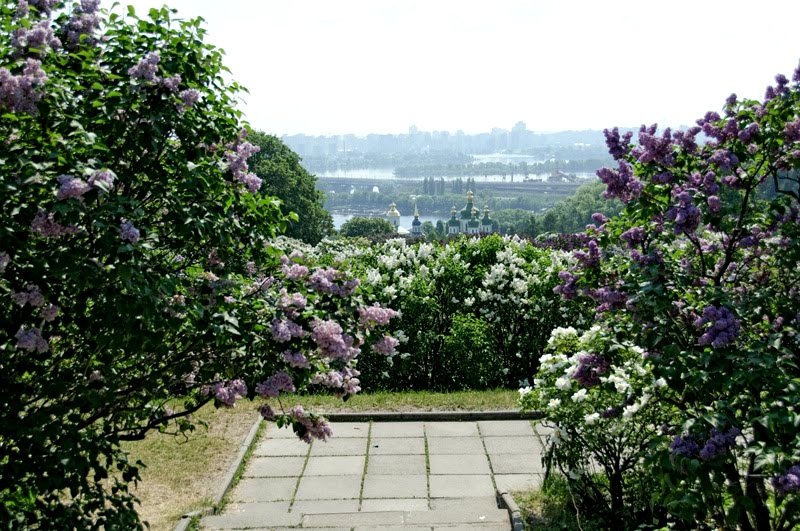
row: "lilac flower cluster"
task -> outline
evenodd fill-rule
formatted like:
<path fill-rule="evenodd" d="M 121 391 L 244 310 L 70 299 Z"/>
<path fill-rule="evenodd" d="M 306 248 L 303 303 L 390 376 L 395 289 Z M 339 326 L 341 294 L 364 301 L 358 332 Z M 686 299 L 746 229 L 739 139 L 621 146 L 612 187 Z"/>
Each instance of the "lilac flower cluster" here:
<path fill-rule="evenodd" d="M 792 122 L 787 123 L 784 130 L 784 137 L 787 142 L 795 142 L 800 141 L 800 117 Z"/>
<path fill-rule="evenodd" d="M 643 227 L 635 226 L 621 234 L 620 237 L 626 243 L 629 248 L 633 248 L 644 242 L 646 234 Z"/>
<path fill-rule="evenodd" d="M 180 98 L 181 102 L 178 107 L 179 111 L 184 111 L 191 108 L 199 101 L 200 97 L 200 92 L 195 89 L 186 89 L 178 93 L 178 97 Z"/>
<path fill-rule="evenodd" d="M 739 131 L 738 135 L 738 139 L 743 142 L 746 143 L 753 141 L 760 130 L 758 123 L 753 122 L 748 125 Z"/>
<path fill-rule="evenodd" d="M 33 233 L 41 237 L 58 237 L 69 234 L 74 234 L 78 232 L 77 228 L 73 226 L 64 226 L 55 221 L 54 217 L 54 213 L 47 213 L 40 210 L 37 213 L 31 223 L 31 229 Z"/>
<path fill-rule="evenodd" d="M 560 295 L 567 300 L 572 300 L 578 295 L 577 282 L 577 277 L 568 271 L 560 271 L 558 275 L 561 280 L 562 280 L 563 284 L 558 285 L 553 288 L 553 292 Z"/>
<path fill-rule="evenodd" d="M 694 322 L 694 326 L 701 329 L 710 322 L 711 324 L 700 337 L 698 343 L 701 345 L 710 345 L 715 348 L 721 348 L 731 343 L 738 335 L 740 328 L 740 322 L 731 311 L 724 307 L 708 306 L 702 311 L 702 316 L 697 318 Z"/>
<path fill-rule="evenodd" d="M 635 178 L 633 174 L 632 167 L 626 161 L 620 161 L 618 170 L 607 168 L 601 168 L 596 172 L 601 181 L 606 185 L 606 189 L 603 194 L 605 198 L 619 198 L 623 203 L 627 203 L 639 197 L 643 189 L 643 183 Z"/>
<path fill-rule="evenodd" d="M 270 331 L 274 340 L 280 342 L 290 341 L 294 337 L 302 338 L 309 334 L 302 327 L 302 326 L 290 320 L 274 318 L 271 322 L 270 327 Z"/>
<path fill-rule="evenodd" d="M 300 368 L 310 368 L 310 364 L 308 360 L 301 352 L 297 351 L 290 351 L 288 350 L 283 352 L 283 358 L 291 367 Z"/>
<path fill-rule="evenodd" d="M 287 315 L 291 319 L 296 319 L 299 315 L 299 311 L 305 308 L 307 303 L 306 297 L 299 293 L 294 293 L 290 295 L 283 289 L 281 295 L 277 303 L 277 307 Z"/>
<path fill-rule="evenodd" d="M 360 371 L 346 367 L 339 371 L 331 371 L 324 373 L 317 373 L 312 380 L 312 384 L 321 385 L 334 389 L 341 390 L 340 395 L 345 396 L 355 394 L 361 390 L 359 377 Z"/>
<path fill-rule="evenodd" d="M 800 463 L 791 467 L 785 474 L 777 476 L 772 479 L 772 486 L 779 494 L 784 495 L 795 492 L 800 492 Z"/>
<path fill-rule="evenodd" d="M 297 280 L 303 278 L 309 275 L 309 270 L 306 266 L 299 264 L 295 264 L 289 265 L 285 264 L 281 266 L 282 271 L 287 278 L 291 280 Z"/>
<path fill-rule="evenodd" d="M 99 8 L 99 0 L 81 0 L 80 4 L 73 12 L 65 27 L 67 46 L 70 49 L 76 49 L 82 40 L 90 44 L 95 44 L 96 40 L 93 36 L 94 32 L 100 27 L 100 19 L 97 12 Z"/>
<path fill-rule="evenodd" d="M 327 266 L 326 268 L 317 269 L 311 276 L 309 280 L 309 287 L 315 291 L 344 297 L 352 295 L 360 283 L 359 279 L 351 279 L 347 280 L 340 285 L 336 283 L 343 279 L 345 275 L 342 272 Z"/>
<path fill-rule="evenodd" d="M 600 303 L 595 310 L 598 313 L 625 308 L 628 298 L 627 294 L 607 287 L 604 287 L 588 291 L 588 295 L 596 301 Z"/>
<path fill-rule="evenodd" d="M 59 314 L 60 310 L 59 306 L 52 304 L 48 304 L 47 306 L 43 307 L 41 311 L 43 319 L 48 322 L 52 322 Z"/>
<path fill-rule="evenodd" d="M 691 195 L 688 191 L 682 190 L 676 190 L 678 203 L 670 207 L 665 216 L 667 219 L 675 222 L 674 230 L 675 234 L 691 234 L 698 228 L 700 221 L 701 213 L 698 207 L 695 206 Z"/>
<path fill-rule="evenodd" d="M 332 359 L 340 359 L 348 361 L 354 358 L 361 351 L 357 348 L 353 348 L 353 337 L 343 334 L 343 330 L 339 324 L 332 320 L 321 320 L 316 318 L 311 322 L 312 332 L 312 337 L 322 354 Z"/>
<path fill-rule="evenodd" d="M 614 127 L 612 130 L 604 129 L 605 142 L 609 152 L 615 160 L 618 160 L 627 154 L 629 149 L 632 132 L 626 132 L 621 138 L 618 127 Z"/>
<path fill-rule="evenodd" d="M 138 242 L 140 238 L 140 231 L 128 220 L 123 220 L 120 225 L 120 239 L 134 244 Z"/>
<path fill-rule="evenodd" d="M 694 457 L 699 453 L 700 448 L 691 435 L 687 435 L 685 436 L 676 436 L 670 446 L 671 453 L 673 456 Z"/>
<path fill-rule="evenodd" d="M 255 174 L 250 172 L 247 163 L 247 159 L 254 154 L 261 150 L 260 148 L 248 142 L 244 141 L 232 147 L 231 150 L 225 152 L 225 156 L 228 162 L 230 170 L 236 179 L 247 187 L 251 193 L 255 193 L 261 188 L 262 180 Z"/>
<path fill-rule="evenodd" d="M 72 198 L 81 199 L 86 192 L 90 190 L 90 186 L 86 182 L 81 179 L 73 177 L 69 175 L 59 175 L 57 179 L 59 183 L 59 189 L 57 195 L 57 200 L 66 200 Z"/>
<path fill-rule="evenodd" d="M 175 75 L 168 77 L 163 78 L 160 84 L 165 88 L 171 92 L 176 92 L 182 80 L 181 76 L 179 74 L 175 74 Z"/>
<path fill-rule="evenodd" d="M 573 253 L 574 257 L 580 262 L 583 267 L 588 268 L 597 266 L 600 262 L 600 258 L 601 256 L 599 247 L 596 240 L 593 239 L 588 242 L 587 251 L 577 250 Z"/>
<path fill-rule="evenodd" d="M 21 307 L 23 307 L 27 304 L 33 307 L 40 307 L 44 305 L 45 301 L 44 297 L 41 292 L 39 287 L 32 284 L 26 285 L 26 291 L 18 292 L 12 292 L 11 297 L 14 302 Z"/>
<path fill-rule="evenodd" d="M 656 136 L 657 125 L 654 124 L 648 128 L 641 126 L 638 137 L 638 145 L 632 150 L 632 154 L 639 162 L 646 163 L 655 163 L 665 167 L 669 167 L 675 165 L 675 158 L 673 153 L 674 145 L 672 141 L 671 130 L 668 128 L 664 130 L 661 137 Z"/>
<path fill-rule="evenodd" d="M 265 398 L 273 398 L 278 397 L 281 392 L 286 392 L 291 393 L 297 391 L 291 377 L 288 373 L 282 371 L 276 373 L 263 382 L 257 384 L 255 390 L 258 395 Z"/>
<path fill-rule="evenodd" d="M 0 273 L 3 273 L 10 262 L 10 257 L 7 253 L 3 252 L 1 253 L 0 254 Z"/>
<path fill-rule="evenodd" d="M 386 356 L 391 356 L 396 353 L 396 349 L 399 344 L 399 340 L 393 337 L 385 335 L 372 346 L 373 351 L 377 353 L 382 354 Z"/>
<path fill-rule="evenodd" d="M 696 142 L 696 135 L 701 131 L 701 127 L 694 126 L 685 131 L 677 131 L 673 133 L 673 140 L 675 144 L 679 146 L 685 151 L 691 153 L 695 152 L 698 146 Z"/>
<path fill-rule="evenodd" d="M 372 306 L 360 307 L 358 309 L 360 323 L 367 328 L 372 328 L 376 326 L 380 326 L 387 325 L 391 319 L 397 316 L 398 312 L 392 309 L 381 307 L 378 303 L 374 303 Z"/>
<path fill-rule="evenodd" d="M 704 446 L 699 452 L 699 457 L 705 461 L 711 460 L 720 455 L 727 452 L 728 449 L 735 444 L 735 439 L 742 433 L 739 429 L 734 427 L 725 432 L 719 432 L 716 428 L 712 428 L 710 437 Z"/>
<path fill-rule="evenodd" d="M 128 75 L 133 79 L 137 79 L 152 82 L 157 82 L 161 79 L 156 74 L 158 70 L 158 64 L 160 60 L 160 56 L 158 52 L 148 52 L 136 65 L 128 69 Z"/>
<path fill-rule="evenodd" d="M 578 364 L 572 376 L 579 384 L 586 388 L 595 386 L 600 383 L 600 376 L 606 373 L 610 366 L 610 362 L 597 354 L 584 354 L 579 357 Z"/>
<path fill-rule="evenodd" d="M 41 62 L 35 59 L 28 58 L 21 75 L 15 75 L 5 68 L 0 68 L 0 107 L 4 107 L 13 112 L 28 113 L 32 115 L 36 113 L 36 105 L 41 99 L 43 95 L 39 89 L 46 82 L 47 77 L 41 66 Z"/>
<path fill-rule="evenodd" d="M 30 5 L 36 7 L 40 11 L 48 15 L 50 15 L 52 11 L 60 0 L 20 0 L 19 5 Z"/>
<path fill-rule="evenodd" d="M 22 53 L 35 53 L 44 54 L 48 47 L 56 50 L 61 48 L 61 42 L 54 34 L 49 22 L 45 20 L 30 28 L 20 28 L 15 31 L 13 36 L 12 45 Z"/>
<path fill-rule="evenodd" d="M 723 169 L 729 170 L 739 163 L 738 157 L 729 150 L 725 149 L 717 149 L 711 155 L 708 160 Z"/>
<path fill-rule="evenodd" d="M 240 379 L 236 379 L 228 382 L 218 382 L 208 387 L 204 387 L 202 391 L 205 394 L 213 394 L 216 400 L 228 407 L 234 406 L 237 400 L 247 395 L 247 387 L 244 381 Z"/>
<path fill-rule="evenodd" d="M 294 430 L 301 439 L 310 444 L 314 438 L 324 441 L 334 434 L 326 420 L 323 418 L 306 413 L 300 405 L 293 407 L 290 411 L 290 416 L 295 423 Z"/>
<path fill-rule="evenodd" d="M 38 328 L 27 329 L 23 326 L 18 331 L 15 336 L 17 340 L 16 348 L 33 352 L 43 353 L 49 351 L 49 343 L 42 337 L 41 332 Z"/>
<path fill-rule="evenodd" d="M 116 175 L 110 170 L 100 170 L 93 172 L 87 181 L 89 185 L 102 191 L 107 191 L 112 188 L 116 179 Z"/>

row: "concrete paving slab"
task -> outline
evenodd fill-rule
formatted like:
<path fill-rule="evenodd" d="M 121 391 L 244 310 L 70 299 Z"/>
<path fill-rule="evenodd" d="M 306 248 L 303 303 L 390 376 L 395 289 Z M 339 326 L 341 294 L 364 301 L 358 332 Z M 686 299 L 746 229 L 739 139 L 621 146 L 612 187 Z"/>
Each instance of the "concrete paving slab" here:
<path fill-rule="evenodd" d="M 363 454 L 358 456 L 312 456 L 308 458 L 308 462 L 304 473 L 304 477 L 311 476 L 328 476 L 351 475 L 362 474 L 364 469 L 365 459 Z"/>
<path fill-rule="evenodd" d="M 489 463 L 485 455 L 477 454 L 456 454 L 452 455 L 444 454 L 433 454 L 429 456 L 430 466 L 430 474 L 435 475 L 474 474 L 491 474 Z"/>
<path fill-rule="evenodd" d="M 431 498 L 454 498 L 483 497 L 495 495 L 495 491 L 490 475 L 444 475 L 430 476 L 430 494 Z"/>
<path fill-rule="evenodd" d="M 370 424 L 367 422 L 335 422 L 329 424 L 332 429 L 334 438 L 366 437 L 368 437 L 369 429 Z"/>
<path fill-rule="evenodd" d="M 531 436 L 535 433 L 529 421 L 478 421 L 478 426 L 482 436 L 505 436 L 510 435 Z"/>
<path fill-rule="evenodd" d="M 393 511 L 391 512 L 361 512 L 334 514 L 326 514 L 304 515 L 302 522 L 303 528 L 310 527 L 349 526 L 353 527 L 366 526 L 400 525 L 404 524 L 404 513 L 401 511 Z"/>
<path fill-rule="evenodd" d="M 489 512 L 499 509 L 495 495 L 490 496 L 465 498 L 436 498 L 430 500 L 431 510 L 460 510 L 466 512 L 472 511 L 485 512 Z"/>
<path fill-rule="evenodd" d="M 482 438 L 486 447 L 486 452 L 490 454 L 501 454 L 505 453 L 516 454 L 529 454 L 532 456 L 538 456 L 539 452 L 539 447 L 532 437 L 518 436 L 491 436 Z"/>
<path fill-rule="evenodd" d="M 265 439 L 258 443 L 254 452 L 254 456 L 304 456 L 308 454 L 309 448 L 308 444 L 298 439 L 280 438 L 275 439 Z"/>
<path fill-rule="evenodd" d="M 314 500 L 337 499 L 358 499 L 361 488 L 361 475 L 350 475 L 346 476 L 327 476 L 305 477 L 301 478 L 299 487 L 296 494 L 295 500 Z"/>
<path fill-rule="evenodd" d="M 367 443 L 367 438 L 344 438 L 334 439 L 336 438 L 325 441 L 315 441 L 312 446 L 311 456 L 356 455 L 361 455 L 365 454 Z"/>
<path fill-rule="evenodd" d="M 337 513 L 357 512 L 359 509 L 359 503 L 357 499 L 348 499 L 346 500 L 306 500 L 296 501 L 291 508 L 291 513 L 304 514 Z"/>
<path fill-rule="evenodd" d="M 413 454 L 424 455 L 425 451 L 425 442 L 423 438 L 372 438 L 370 444 L 369 452 L 371 457 L 373 455 L 401 455 L 405 454 L 409 455 Z"/>
<path fill-rule="evenodd" d="M 244 477 L 295 477 L 299 476 L 306 459 L 305 457 L 287 457 L 255 457 L 251 459 L 244 472 Z"/>
<path fill-rule="evenodd" d="M 432 528 L 428 526 L 421 527 L 417 526 L 411 526 L 403 525 L 401 526 L 369 526 L 365 527 L 363 526 L 355 527 L 353 531 L 389 531 L 394 530 L 415 531 L 431 531 Z"/>
<path fill-rule="evenodd" d="M 506 510 L 496 508 L 491 511 L 474 511 L 458 509 L 448 509 L 434 510 L 423 512 L 407 512 L 405 522 L 409 524 L 487 524 L 504 523 L 509 526 L 509 518 Z"/>
<path fill-rule="evenodd" d="M 243 478 L 231 493 L 231 500 L 237 502 L 259 502 L 282 501 L 290 501 L 294 492 L 297 482 L 297 478 Z"/>
<path fill-rule="evenodd" d="M 497 490 L 501 492 L 505 491 L 507 492 L 519 490 L 528 490 L 540 488 L 544 478 L 543 474 L 501 474 L 495 476 L 495 481 L 497 486 Z"/>
<path fill-rule="evenodd" d="M 428 422 L 424 424 L 427 437 L 457 437 L 478 436 L 479 434 L 476 422 Z"/>
<path fill-rule="evenodd" d="M 424 423 L 420 422 L 377 422 L 373 424 L 371 434 L 372 438 L 413 437 L 424 437 Z"/>
<path fill-rule="evenodd" d="M 428 437 L 428 450 L 430 455 L 443 454 L 455 455 L 458 454 L 478 454 L 485 455 L 485 451 L 483 446 L 479 437 Z"/>
<path fill-rule="evenodd" d="M 366 499 L 362 500 L 361 511 L 364 512 L 390 511 L 424 511 L 429 510 L 427 498 L 385 498 L 383 499 Z"/>
<path fill-rule="evenodd" d="M 302 515 L 288 513 L 289 502 L 268 502 L 262 503 L 230 504 L 222 515 L 214 515 L 205 517 L 202 522 L 205 529 L 235 529 L 278 526 L 294 526 L 299 525 L 302 519 Z"/>
<path fill-rule="evenodd" d="M 426 475 L 426 470 L 425 457 L 422 453 L 418 455 L 370 455 L 367 467 L 367 475 L 373 474 L 384 475 L 390 474 L 401 475 Z"/>
<path fill-rule="evenodd" d="M 364 478 L 363 498 L 427 498 L 428 494 L 427 485 L 427 477 L 424 475 L 377 475 L 369 474 Z"/>
<path fill-rule="evenodd" d="M 493 474 L 521 474 L 544 473 L 544 468 L 541 463 L 541 455 L 521 454 L 489 454 Z"/>
<path fill-rule="evenodd" d="M 291 426 L 280 428 L 273 422 L 265 422 L 266 426 L 262 434 L 262 439 L 288 438 L 289 439 L 298 439 Z"/>
<path fill-rule="evenodd" d="M 470 530 L 493 531 L 508 531 L 510 528 L 510 523 L 506 523 L 486 524 L 482 523 L 480 524 L 472 524 L 438 525 L 433 527 L 433 531 L 445 530 L 449 531 L 458 530 Z"/>

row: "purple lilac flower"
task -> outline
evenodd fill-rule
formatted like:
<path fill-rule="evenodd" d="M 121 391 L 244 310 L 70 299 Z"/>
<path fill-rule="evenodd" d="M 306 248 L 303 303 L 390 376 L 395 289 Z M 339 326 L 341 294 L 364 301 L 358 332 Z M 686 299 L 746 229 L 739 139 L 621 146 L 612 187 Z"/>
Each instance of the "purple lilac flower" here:
<path fill-rule="evenodd" d="M 396 349 L 399 344 L 399 340 L 393 337 L 385 335 L 378 341 L 372 346 L 373 351 L 377 353 L 382 354 L 388 357 L 393 355 L 396 353 Z"/>
<path fill-rule="evenodd" d="M 602 287 L 602 288 L 591 290 L 588 293 L 595 301 L 600 303 L 595 309 L 596 313 L 600 313 L 613 310 L 617 310 L 625 308 L 628 301 L 628 296 L 623 292 L 606 287 Z"/>
<path fill-rule="evenodd" d="M 600 264 L 600 251 L 596 240 L 593 239 L 588 242 L 588 251 L 578 250 L 573 253 L 573 255 L 581 264 L 585 268 L 590 268 Z"/>
<path fill-rule="evenodd" d="M 32 115 L 36 113 L 36 105 L 41 99 L 43 95 L 39 88 L 46 82 L 47 77 L 41 66 L 41 61 L 30 58 L 26 60 L 26 64 L 21 75 L 13 75 L 7 68 L 0 68 L 0 107 L 4 107 L 13 112 L 27 113 Z"/>
<path fill-rule="evenodd" d="M 297 280 L 305 277 L 309 275 L 309 270 L 306 266 L 298 264 L 293 264 L 290 266 L 283 264 L 281 268 L 287 279 L 293 280 Z"/>
<path fill-rule="evenodd" d="M 578 292 L 576 283 L 577 279 L 573 274 L 567 271 L 560 271 L 558 275 L 563 283 L 553 288 L 553 292 L 560 295 L 565 299 L 569 300 L 573 299 L 577 296 Z"/>
<path fill-rule="evenodd" d="M 800 117 L 792 122 L 787 123 L 784 129 L 784 137 L 787 142 L 793 142 L 800 141 Z"/>
<path fill-rule="evenodd" d="M 643 183 L 633 176 L 632 167 L 626 161 L 619 161 L 619 170 L 615 170 L 608 168 L 602 168 L 597 171 L 597 175 L 606 186 L 604 193 L 604 198 L 619 198 L 623 203 L 627 203 L 635 199 L 640 195 L 643 188 Z"/>
<path fill-rule="evenodd" d="M 615 418 L 619 416 L 621 412 L 619 408 L 615 407 L 609 407 L 600 413 L 601 417 L 607 419 L 611 418 Z"/>
<path fill-rule="evenodd" d="M 591 217 L 593 221 L 599 225 L 605 224 L 608 220 L 608 218 L 603 214 L 598 212 L 594 212 Z"/>
<path fill-rule="evenodd" d="M 23 53 L 35 53 L 44 54 L 48 48 L 57 49 L 61 49 L 61 42 L 54 34 L 49 22 L 44 20 L 31 28 L 20 28 L 15 31 L 12 42 L 13 46 Z"/>
<path fill-rule="evenodd" d="M 620 237 L 626 243 L 629 248 L 633 248 L 644 242 L 646 234 L 643 227 L 635 226 L 621 234 Z"/>
<path fill-rule="evenodd" d="M 739 163 L 738 157 L 730 151 L 726 149 L 716 149 L 709 158 L 709 162 L 716 164 L 721 168 L 728 170 L 730 169 Z"/>
<path fill-rule="evenodd" d="M 66 175 L 61 175 L 57 178 L 60 186 L 57 195 L 57 200 L 64 200 L 72 198 L 76 198 L 80 199 L 91 187 L 81 179 Z"/>
<path fill-rule="evenodd" d="M 740 435 L 741 431 L 737 428 L 732 428 L 723 433 L 718 431 L 716 428 L 712 428 L 710 437 L 704 446 L 699 452 L 699 457 L 705 461 L 711 460 L 720 455 L 727 452 L 728 449 L 735 444 L 736 437 Z"/>
<path fill-rule="evenodd" d="M 698 455 L 700 448 L 698 444 L 694 440 L 690 434 L 685 436 L 676 436 L 670 446 L 671 453 L 673 456 L 694 457 Z"/>
<path fill-rule="evenodd" d="M 705 116 L 696 122 L 706 136 L 719 140 L 722 135 L 722 129 L 716 125 L 721 119 L 720 115 L 715 112 L 707 112 Z"/>
<path fill-rule="evenodd" d="M 236 379 L 228 382 L 218 382 L 204 389 L 205 394 L 213 394 L 216 400 L 228 407 L 234 406 L 236 401 L 247 395 L 247 387 L 244 381 L 240 379 Z"/>
<path fill-rule="evenodd" d="M 275 420 L 276 416 L 275 412 L 270 406 L 265 404 L 259 408 L 259 412 L 264 420 L 271 421 Z"/>
<path fill-rule="evenodd" d="M 720 199 L 717 195 L 712 195 L 707 198 L 707 203 L 710 211 L 715 214 L 720 212 L 722 208 L 722 204 Z"/>
<path fill-rule="evenodd" d="M 245 265 L 245 271 L 248 276 L 252 276 L 255 275 L 256 271 L 256 266 L 255 262 L 251 261 L 248 261 Z"/>
<path fill-rule="evenodd" d="M 299 338 L 304 337 L 308 334 L 302 327 L 302 326 L 292 321 L 285 319 L 276 319 L 271 320 L 270 331 L 274 340 L 280 342 L 285 342 L 290 340 L 295 337 Z"/>
<path fill-rule="evenodd" d="M 800 492 L 800 463 L 791 467 L 785 474 L 777 476 L 772 479 L 772 484 L 774 488 L 779 494 L 784 495 L 795 492 Z"/>
<path fill-rule="evenodd" d="M 47 352 L 49 349 L 49 343 L 41 336 L 41 331 L 37 328 L 26 329 L 23 325 L 18 331 L 15 336 L 17 340 L 16 348 L 33 352 L 35 351 L 41 353 Z"/>
<path fill-rule="evenodd" d="M 247 159 L 254 154 L 261 150 L 260 148 L 248 142 L 244 141 L 232 147 L 232 149 L 224 153 L 229 165 L 229 168 L 236 179 L 245 185 L 251 193 L 255 193 L 260 189 L 262 182 L 258 176 L 248 171 Z"/>
<path fill-rule="evenodd" d="M 158 64 L 160 60 L 160 56 L 158 52 L 149 52 L 133 67 L 129 68 L 128 75 L 133 79 L 138 79 L 151 82 L 158 82 L 159 78 L 156 74 L 158 68 Z"/>
<path fill-rule="evenodd" d="M 699 227 L 701 212 L 693 203 L 692 195 L 686 191 L 679 191 L 677 195 L 678 204 L 671 207 L 667 212 L 665 218 L 675 222 L 674 233 L 679 234 L 683 233 L 688 234 L 692 233 Z"/>
<path fill-rule="evenodd" d="M 699 186 L 706 194 L 713 195 L 718 193 L 720 188 L 717 183 L 716 174 L 712 171 L 707 171 L 702 177 L 700 181 Z"/>
<path fill-rule="evenodd" d="M 577 368 L 571 377 L 584 387 L 591 387 L 599 384 L 601 375 L 605 374 L 610 366 L 610 364 L 607 360 L 596 354 L 586 354 L 579 357 L 579 362 Z"/>
<path fill-rule="evenodd" d="M 310 364 L 308 360 L 301 352 L 297 351 L 288 351 L 283 352 L 283 357 L 286 362 L 292 367 L 299 368 L 310 368 Z"/>
<path fill-rule="evenodd" d="M 21 307 L 23 307 L 27 304 L 33 307 L 40 307 L 44 305 L 45 300 L 38 286 L 32 284 L 26 285 L 26 291 L 18 292 L 12 292 L 11 297 L 14 302 Z"/>
<path fill-rule="evenodd" d="M 800 63 L 797 68 L 794 70 L 792 80 L 795 82 L 800 82 Z"/>
<path fill-rule="evenodd" d="M 352 349 L 353 339 L 343 334 L 343 330 L 339 324 L 332 320 L 321 320 L 316 318 L 311 322 L 312 332 L 312 338 L 318 346 L 321 353 L 333 359 L 351 360 L 358 353 L 358 349 Z"/>
<path fill-rule="evenodd" d="M 171 92 L 175 92 L 179 86 L 182 80 L 180 74 L 175 74 L 175 75 L 163 78 L 159 84 Z"/>
<path fill-rule="evenodd" d="M 392 309 L 381 307 L 378 303 L 374 303 L 372 306 L 360 307 L 358 309 L 360 323 L 367 328 L 372 328 L 376 326 L 380 326 L 387 325 L 391 319 L 397 316 L 398 312 Z"/>
<path fill-rule="evenodd" d="M 336 283 L 345 277 L 342 272 L 332 268 L 327 267 L 322 269 L 317 269 L 311 276 L 309 280 L 309 287 L 318 292 L 331 294 L 344 297 L 352 295 L 355 291 L 360 282 L 358 279 L 351 279 L 344 282 L 340 285 Z"/>
<path fill-rule="evenodd" d="M 73 12 L 65 27 L 65 31 L 67 40 L 67 47 L 74 50 L 83 41 L 94 45 L 97 41 L 93 36 L 94 32 L 100 27 L 100 19 L 97 13 L 99 6 L 99 0 L 81 0 L 81 4 Z"/>
<path fill-rule="evenodd" d="M 40 11 L 45 13 L 49 16 L 53 9 L 57 5 L 59 0 L 28 0 L 27 3 L 32 6 L 36 7 Z"/>
<path fill-rule="evenodd" d="M 290 416 L 293 420 L 295 432 L 301 439 L 310 444 L 314 438 L 324 441 L 334 434 L 326 420 L 323 418 L 306 413 L 300 405 L 293 407 L 290 411 Z"/>
<path fill-rule="evenodd" d="M 609 152 L 615 160 L 618 160 L 628 153 L 632 132 L 626 132 L 621 138 L 618 127 L 616 127 L 611 130 L 605 129 L 604 130 L 605 141 Z"/>
<path fill-rule="evenodd" d="M 674 178 L 674 176 L 671 172 L 665 171 L 664 172 L 660 172 L 656 174 L 652 177 L 652 181 L 656 184 L 668 184 L 672 182 Z"/>
<path fill-rule="evenodd" d="M 345 366 L 341 371 L 331 371 L 324 373 L 317 373 L 312 380 L 312 384 L 321 385 L 333 389 L 341 390 L 338 394 L 341 396 L 351 395 L 355 394 L 361 390 L 360 381 L 357 377 L 360 375 L 359 371 Z"/>
<path fill-rule="evenodd" d="M 721 348 L 731 343 L 738 335 L 740 327 L 740 322 L 731 311 L 724 307 L 708 306 L 702 311 L 702 316 L 697 318 L 694 323 L 695 327 L 702 329 L 706 324 L 711 323 L 711 324 L 700 337 L 698 341 L 700 345 L 710 345 L 714 348 Z"/>
<path fill-rule="evenodd" d="M 54 220 L 54 214 L 45 212 L 40 210 L 35 216 L 31 223 L 31 231 L 35 234 L 42 237 L 59 237 L 68 234 L 74 234 L 79 231 L 76 227 L 70 226 L 65 226 L 61 225 Z"/>
<path fill-rule="evenodd" d="M 120 225 L 120 239 L 134 244 L 138 242 L 140 238 L 140 232 L 129 220 L 124 220 Z"/>
<path fill-rule="evenodd" d="M 755 137 L 759 132 L 759 127 L 758 123 L 754 122 L 748 125 L 743 129 L 739 131 L 738 136 L 739 140 L 745 143 L 750 143 Z"/>
<path fill-rule="evenodd" d="M 636 157 L 640 163 L 655 163 L 667 167 L 674 165 L 675 161 L 673 151 L 675 146 L 672 141 L 671 132 L 669 128 L 665 129 L 661 137 L 655 135 L 657 127 L 655 124 L 648 128 L 641 126 L 638 138 L 639 142 L 637 146 L 632 150 L 632 155 Z"/>
<path fill-rule="evenodd" d="M 280 371 L 271 376 L 264 381 L 256 385 L 255 391 L 260 396 L 266 398 L 273 398 L 278 397 L 281 392 L 287 392 L 291 393 L 297 391 L 290 375 L 286 372 Z"/>
<path fill-rule="evenodd" d="M 3 273 L 10 262 L 10 257 L 7 253 L 3 252 L 1 253 L 0 254 L 0 273 Z"/>
<path fill-rule="evenodd" d="M 89 186 L 102 190 L 100 191 L 107 191 L 112 188 L 116 179 L 116 175 L 110 170 L 99 170 L 94 172 L 87 180 Z"/>
<path fill-rule="evenodd" d="M 178 93 L 178 97 L 180 98 L 181 102 L 179 105 L 179 110 L 183 111 L 192 108 L 199 100 L 200 96 L 200 92 L 195 89 L 186 89 Z"/>

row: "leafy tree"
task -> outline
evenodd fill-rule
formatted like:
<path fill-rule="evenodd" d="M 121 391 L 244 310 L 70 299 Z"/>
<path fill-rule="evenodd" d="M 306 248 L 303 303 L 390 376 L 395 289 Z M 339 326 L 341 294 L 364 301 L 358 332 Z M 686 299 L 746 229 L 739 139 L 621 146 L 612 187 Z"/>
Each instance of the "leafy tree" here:
<path fill-rule="evenodd" d="M 286 235 L 314 245 L 333 231 L 333 223 L 331 215 L 324 207 L 324 194 L 316 188 L 316 177 L 306 171 L 300 163 L 300 158 L 277 137 L 260 132 L 252 132 L 247 139 L 261 150 L 250 158 L 250 166 L 253 171 L 262 181 L 262 192 L 281 199 L 281 212 L 287 216 L 292 212 L 297 214 L 297 219 L 288 220 L 285 231 Z"/>
<path fill-rule="evenodd" d="M 354 217 L 343 223 L 340 229 L 340 234 L 349 237 L 361 237 L 378 236 L 386 234 L 391 234 L 396 232 L 394 225 L 386 219 L 380 218 Z"/>

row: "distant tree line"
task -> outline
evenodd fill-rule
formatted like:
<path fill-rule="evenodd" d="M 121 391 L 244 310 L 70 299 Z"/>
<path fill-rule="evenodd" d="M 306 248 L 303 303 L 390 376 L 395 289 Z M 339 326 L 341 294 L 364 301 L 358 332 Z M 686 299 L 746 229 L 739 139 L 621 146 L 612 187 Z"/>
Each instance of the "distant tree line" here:
<path fill-rule="evenodd" d="M 600 168 L 611 164 L 611 159 L 566 160 L 552 160 L 528 163 L 523 161 L 519 163 L 484 162 L 472 164 L 422 164 L 402 166 L 394 168 L 394 175 L 399 178 L 418 177 L 487 176 L 489 175 L 516 176 L 528 177 L 533 174 L 547 174 L 559 171 L 566 172 L 593 172 Z"/>
<path fill-rule="evenodd" d="M 423 179 L 422 194 L 427 195 L 445 195 L 448 190 L 447 184 L 443 178 L 436 179 L 432 177 L 426 177 Z M 467 178 L 466 182 L 460 177 L 450 181 L 449 191 L 453 194 L 464 194 L 468 191 L 476 192 L 477 188 L 474 178 Z"/>

